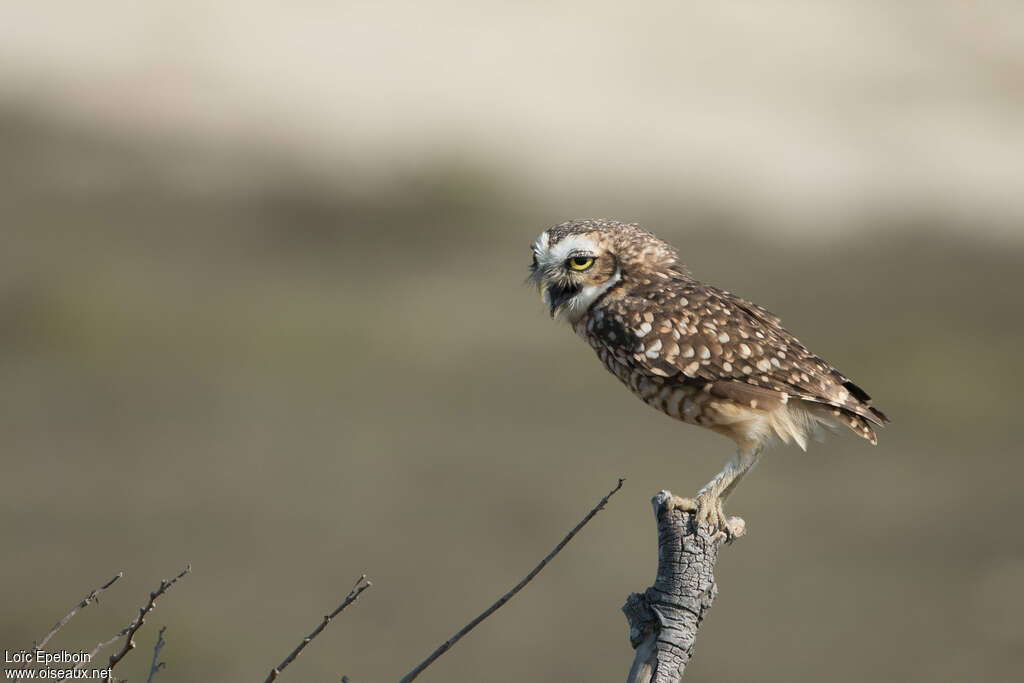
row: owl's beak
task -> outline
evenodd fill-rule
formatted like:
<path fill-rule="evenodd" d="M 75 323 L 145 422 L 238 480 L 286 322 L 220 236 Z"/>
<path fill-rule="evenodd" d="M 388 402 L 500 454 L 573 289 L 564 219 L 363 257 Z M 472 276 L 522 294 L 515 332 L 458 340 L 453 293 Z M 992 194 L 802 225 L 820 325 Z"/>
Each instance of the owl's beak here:
<path fill-rule="evenodd" d="M 555 317 L 559 309 L 568 301 L 577 295 L 580 291 L 579 286 L 568 285 L 564 285 L 557 283 L 553 283 L 546 288 L 544 297 L 549 309 L 550 317 Z"/>

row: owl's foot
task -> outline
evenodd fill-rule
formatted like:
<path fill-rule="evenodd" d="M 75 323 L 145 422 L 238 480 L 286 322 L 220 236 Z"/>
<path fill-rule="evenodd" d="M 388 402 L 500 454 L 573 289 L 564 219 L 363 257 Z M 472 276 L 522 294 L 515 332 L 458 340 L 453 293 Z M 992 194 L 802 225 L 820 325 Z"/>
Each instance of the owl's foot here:
<path fill-rule="evenodd" d="M 685 498 L 673 495 L 667 502 L 666 505 L 667 510 L 679 509 L 685 512 L 696 513 L 699 508 L 698 502 L 692 498 Z"/>
<path fill-rule="evenodd" d="M 695 512 L 696 520 L 698 525 L 705 525 L 712 530 L 712 540 L 718 541 L 723 539 L 728 543 L 745 534 L 745 521 L 738 517 L 725 517 L 721 498 L 698 495 L 695 502 L 697 508 Z"/>

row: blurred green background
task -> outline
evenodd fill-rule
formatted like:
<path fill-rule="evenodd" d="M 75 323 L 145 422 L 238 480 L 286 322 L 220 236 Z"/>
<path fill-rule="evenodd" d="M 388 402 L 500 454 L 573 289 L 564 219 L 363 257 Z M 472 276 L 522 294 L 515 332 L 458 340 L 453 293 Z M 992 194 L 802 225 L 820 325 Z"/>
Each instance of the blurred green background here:
<path fill-rule="evenodd" d="M 54 646 L 87 650 L 122 627 L 157 584 L 191 562 L 194 570 L 160 601 L 120 676 L 144 681 L 158 626 L 168 625 L 160 681 L 260 681 L 365 572 L 375 585 L 305 651 L 281 681 L 394 681 L 521 578 L 623 476 L 625 489 L 526 590 L 428 670 L 421 681 L 623 680 L 632 657 L 620 604 L 654 579 L 656 548 L 649 498 L 661 488 L 692 494 L 731 456 L 729 442 L 653 412 L 622 388 L 570 331 L 551 323 L 524 282 L 530 243 L 542 229 L 568 218 L 605 216 L 639 222 L 677 246 L 698 277 L 755 300 L 777 313 L 802 340 L 866 388 L 893 419 L 876 449 L 845 432 L 806 453 L 775 448 L 730 501 L 730 512 L 745 517 L 750 535 L 721 553 L 720 595 L 703 628 L 687 681 L 1009 681 L 1018 679 L 1024 602 L 1018 357 L 1024 338 L 1020 291 L 1024 263 L 1021 111 L 1024 57 L 999 20 L 893 8 L 892 21 L 917 37 L 915 58 L 884 51 L 902 38 L 882 7 L 806 14 L 807 33 L 769 23 L 763 10 L 695 10 L 685 34 L 726 52 L 740 27 L 764 57 L 725 66 L 709 58 L 701 84 L 677 85 L 675 69 L 693 49 L 672 41 L 674 61 L 616 54 L 618 69 L 573 62 L 561 69 L 519 51 L 514 36 L 532 38 L 542 51 L 650 42 L 614 30 L 622 15 L 605 3 L 579 31 L 572 5 L 460 14 L 449 8 L 417 30 L 421 16 L 351 6 L 327 26 L 260 2 L 252 25 L 214 22 L 244 10 L 226 1 L 190 13 L 161 3 L 134 43 L 122 35 L 132 13 L 115 15 L 121 42 L 103 48 L 94 23 L 53 28 L 95 40 L 49 41 L 31 10 L 7 8 L 6 49 L 0 80 L 0 433 L 2 437 L 2 648 L 28 647 L 91 588 L 123 569 L 127 576 L 60 633 Z M 221 45 L 256 46 L 292 60 L 267 73 L 266 99 L 281 108 L 287 80 L 296 101 L 325 103 L 294 119 L 253 97 L 219 110 L 202 96 L 249 82 L 209 56 Z M 414 37 L 409 64 L 321 60 L 342 41 L 326 28 L 370 42 Z M 547 96 L 582 85 L 637 107 L 595 107 Z M 485 105 L 512 101 L 507 92 L 536 95 L 542 118 Z M 673 105 L 723 125 L 689 129 L 660 118 Z M 807 101 L 818 131 L 773 126 Z M 390 81 L 370 76 L 419 68 L 436 55 L 428 74 Z M 736 76 L 746 64 L 771 79 L 758 91 Z M 862 42 L 893 61 L 858 59 Z M 593 121 L 559 121 L 564 112 L 592 111 Z M 146 70 L 155 55 L 181 72 Z M 723 157 L 703 141 L 735 141 Z M 664 166 L 659 138 L 681 166 Z M 393 115 L 373 128 L 374 106 Z M 492 90 L 470 88 L 486 71 Z M 651 16 L 648 35 L 668 40 Z M 854 126 L 844 102 L 860 102 Z M 397 96 L 409 88 L 422 108 Z"/>

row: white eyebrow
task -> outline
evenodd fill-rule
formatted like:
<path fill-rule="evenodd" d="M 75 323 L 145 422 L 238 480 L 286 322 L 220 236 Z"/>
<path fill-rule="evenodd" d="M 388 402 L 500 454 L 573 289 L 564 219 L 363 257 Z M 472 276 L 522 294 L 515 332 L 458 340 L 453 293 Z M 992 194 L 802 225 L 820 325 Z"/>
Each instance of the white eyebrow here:
<path fill-rule="evenodd" d="M 575 253 L 584 253 L 588 255 L 592 255 L 598 253 L 597 245 L 592 238 L 582 235 L 572 235 L 565 238 L 552 247 L 548 253 L 550 262 L 561 262 L 568 258 Z"/>

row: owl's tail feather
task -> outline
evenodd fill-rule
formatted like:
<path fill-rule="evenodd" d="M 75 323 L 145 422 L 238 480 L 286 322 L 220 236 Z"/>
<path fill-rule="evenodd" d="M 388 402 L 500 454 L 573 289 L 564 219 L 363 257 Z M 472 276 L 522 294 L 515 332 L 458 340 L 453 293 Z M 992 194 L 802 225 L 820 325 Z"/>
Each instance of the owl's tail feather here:
<path fill-rule="evenodd" d="M 835 427 L 846 426 L 860 436 L 868 441 L 873 445 L 877 445 L 877 435 L 872 425 L 873 420 L 849 410 L 833 406 L 820 404 L 808 404 L 809 409 L 821 423 Z M 868 409 L 879 418 L 878 424 L 883 424 L 888 421 L 884 414 L 873 408 Z"/>
<path fill-rule="evenodd" d="M 890 422 L 889 418 L 881 411 L 871 406 L 871 396 L 856 384 L 849 380 L 844 380 L 841 385 L 850 393 L 850 395 L 862 404 L 869 414 L 863 416 L 872 422 L 879 425 L 883 425 Z"/>
<path fill-rule="evenodd" d="M 869 422 L 864 418 L 848 411 L 842 410 L 838 419 L 847 425 L 853 431 L 867 440 L 873 445 L 877 445 L 878 440 L 876 432 Z"/>

